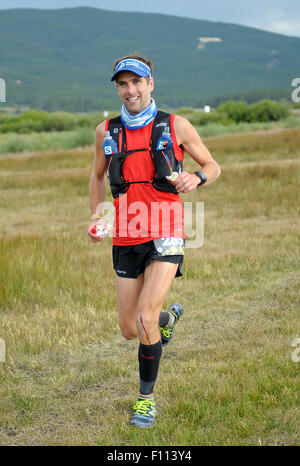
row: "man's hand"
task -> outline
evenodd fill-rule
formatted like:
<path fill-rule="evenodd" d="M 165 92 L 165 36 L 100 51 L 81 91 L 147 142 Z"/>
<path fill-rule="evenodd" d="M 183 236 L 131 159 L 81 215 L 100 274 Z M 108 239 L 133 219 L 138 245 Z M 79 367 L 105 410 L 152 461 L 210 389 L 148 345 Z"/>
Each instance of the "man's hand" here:
<path fill-rule="evenodd" d="M 109 228 L 105 221 L 101 219 L 95 219 L 90 222 L 87 228 L 87 232 L 92 242 L 100 242 L 108 235 L 97 236 L 96 226 L 100 224 L 101 225 L 102 225 L 104 229 L 108 230 Z"/>
<path fill-rule="evenodd" d="M 176 180 L 173 183 L 179 193 L 186 193 L 191 191 L 197 188 L 197 187 L 200 182 L 200 180 L 198 176 L 194 174 L 191 174 L 185 171 L 181 172 L 183 173 L 180 173 Z"/>

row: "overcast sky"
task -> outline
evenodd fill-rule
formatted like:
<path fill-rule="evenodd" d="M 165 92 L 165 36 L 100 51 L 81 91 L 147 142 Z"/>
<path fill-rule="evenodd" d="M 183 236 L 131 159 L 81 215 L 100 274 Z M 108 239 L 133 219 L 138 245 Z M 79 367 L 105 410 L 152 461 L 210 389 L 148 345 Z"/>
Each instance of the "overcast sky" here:
<path fill-rule="evenodd" d="M 88 6 L 119 11 L 151 12 L 162 13 L 199 19 L 240 24 L 283 34 L 300 37 L 300 0 L 253 0 L 249 1 L 235 0 L 152 0 L 149 2 L 143 2 L 140 0 L 115 0 L 111 2 L 103 0 L 0 0 L 0 9 L 23 8 L 55 9 L 60 8 L 68 8 L 78 6 Z"/>

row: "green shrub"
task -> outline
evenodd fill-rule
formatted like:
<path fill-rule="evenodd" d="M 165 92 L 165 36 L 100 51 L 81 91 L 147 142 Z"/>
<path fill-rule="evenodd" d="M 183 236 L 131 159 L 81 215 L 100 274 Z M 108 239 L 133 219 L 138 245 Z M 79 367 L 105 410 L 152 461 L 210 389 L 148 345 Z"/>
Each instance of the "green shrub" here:
<path fill-rule="evenodd" d="M 15 121 L 13 120 L 8 119 L 3 123 L 0 122 L 0 132 L 3 133 L 18 132 L 17 130 L 17 126 Z"/>
<path fill-rule="evenodd" d="M 247 121 L 253 122 L 255 121 L 262 122 L 273 121 L 277 121 L 281 119 L 287 118 L 289 113 L 289 109 L 287 104 L 283 102 L 277 102 L 265 99 L 265 100 L 260 101 L 249 106 L 249 110 L 248 117 Z"/>
<path fill-rule="evenodd" d="M 8 122 L 13 119 L 13 117 L 6 113 L 4 113 L 0 112 L 0 125 L 1 125 Z"/>
<path fill-rule="evenodd" d="M 235 123 L 248 122 L 260 122 L 277 121 L 286 118 L 289 114 L 289 106 L 285 101 L 277 102 L 266 99 L 250 105 L 243 101 L 229 101 L 219 106 L 217 110 L 218 113 L 225 113 L 229 119 L 234 121 Z"/>
<path fill-rule="evenodd" d="M 175 112 L 180 115 L 184 115 L 193 114 L 195 111 L 195 109 L 191 107 L 182 107 L 180 108 Z"/>
<path fill-rule="evenodd" d="M 247 121 L 247 116 L 249 111 L 249 107 L 246 102 L 242 101 L 229 101 L 223 104 L 222 104 L 218 107 L 217 112 L 221 114 L 226 114 L 228 118 L 236 123 L 239 123 L 243 121 Z"/>
<path fill-rule="evenodd" d="M 99 112 L 100 113 L 95 113 L 80 115 L 76 115 L 76 126 L 79 128 L 94 128 L 94 129 L 105 119 L 102 112 L 101 113 Z"/>
<path fill-rule="evenodd" d="M 44 125 L 47 119 L 49 114 L 43 111 L 29 110 L 18 116 L 11 116 L 8 118 L 0 121 L 0 132 L 5 133 L 11 132 L 22 133 L 38 132 L 43 131 Z"/>
<path fill-rule="evenodd" d="M 61 111 L 62 112 L 49 113 L 42 111 L 30 110 L 18 116 L 10 116 L 6 114 L 0 114 L 0 133 L 9 133 L 11 132 L 25 134 L 35 132 L 48 132 L 71 131 L 82 128 L 90 128 L 95 129 L 104 119 L 103 113 L 101 112 L 79 115 Z M 109 111 L 109 119 L 117 115 L 117 114 Z"/>
<path fill-rule="evenodd" d="M 212 112 L 208 113 L 202 112 L 197 112 L 192 117 L 188 118 L 192 125 L 197 126 L 204 126 L 210 123 L 217 123 L 225 125 L 232 123 L 232 122 L 225 113 L 217 112 Z"/>
<path fill-rule="evenodd" d="M 37 121 L 47 119 L 47 118 L 49 114 L 48 113 L 44 111 L 33 110 L 29 110 L 16 117 L 15 118 L 20 121 L 23 120 L 33 121 Z"/>
<path fill-rule="evenodd" d="M 50 114 L 49 113 L 47 118 L 44 123 L 44 131 L 68 131 L 73 130 L 76 126 L 76 116 L 66 112 L 56 112 L 54 113 Z"/>

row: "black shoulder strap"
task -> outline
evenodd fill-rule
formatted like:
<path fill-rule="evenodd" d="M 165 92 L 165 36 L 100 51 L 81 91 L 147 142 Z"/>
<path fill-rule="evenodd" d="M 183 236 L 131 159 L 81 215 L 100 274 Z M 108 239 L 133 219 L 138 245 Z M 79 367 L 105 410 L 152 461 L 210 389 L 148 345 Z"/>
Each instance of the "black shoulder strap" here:
<path fill-rule="evenodd" d="M 121 147 L 119 146 L 122 146 L 122 152 L 124 152 L 126 148 L 126 136 L 125 129 L 121 120 L 121 116 L 119 116 L 109 120 L 108 129 L 110 131 L 110 135 L 115 141 L 118 145 L 120 153 L 121 151 Z"/>
<path fill-rule="evenodd" d="M 153 122 L 151 140 L 151 148 L 152 150 L 156 150 L 157 142 L 164 130 L 167 126 L 170 128 L 170 114 L 162 111 L 158 111 L 156 116 Z"/>
<path fill-rule="evenodd" d="M 157 118 L 161 119 L 166 118 L 170 118 L 170 114 L 166 112 L 159 110 L 158 111 L 156 117 Z"/>
<path fill-rule="evenodd" d="M 162 111 L 158 111 L 152 125 L 152 130 L 150 146 L 152 150 L 156 150 L 157 142 L 162 134 L 166 127 L 170 127 L 170 114 Z M 112 137 L 116 142 L 120 149 L 120 139 L 122 142 L 122 152 L 127 154 L 126 136 L 126 132 L 120 116 L 118 116 L 109 120 L 108 130 L 109 130 Z M 142 151 L 146 149 L 137 149 L 136 151 Z M 134 151 L 130 151 L 130 153 L 136 152 Z"/>
<path fill-rule="evenodd" d="M 119 116 L 112 118 L 109 120 L 109 123 L 112 123 L 113 125 L 122 124 L 121 120 L 121 116 L 119 114 Z"/>

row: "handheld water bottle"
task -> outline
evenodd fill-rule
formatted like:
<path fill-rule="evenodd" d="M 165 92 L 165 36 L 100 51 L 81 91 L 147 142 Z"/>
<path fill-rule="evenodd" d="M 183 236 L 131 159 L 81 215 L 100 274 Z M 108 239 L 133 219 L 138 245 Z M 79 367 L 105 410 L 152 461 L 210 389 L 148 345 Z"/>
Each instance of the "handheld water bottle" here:
<path fill-rule="evenodd" d="M 115 153 L 118 153 L 118 146 L 115 140 L 111 136 L 109 131 L 106 131 L 103 145 L 103 148 L 105 155 L 111 155 Z"/>
<path fill-rule="evenodd" d="M 167 125 L 158 141 L 157 148 L 157 150 L 171 149 L 173 144 L 172 139 L 170 132 L 170 129 Z"/>
<path fill-rule="evenodd" d="M 111 226 L 108 222 L 106 225 L 106 228 L 101 224 L 94 225 L 91 230 L 91 233 L 95 234 L 98 237 L 103 237 L 107 236 L 110 230 L 111 230 Z"/>

